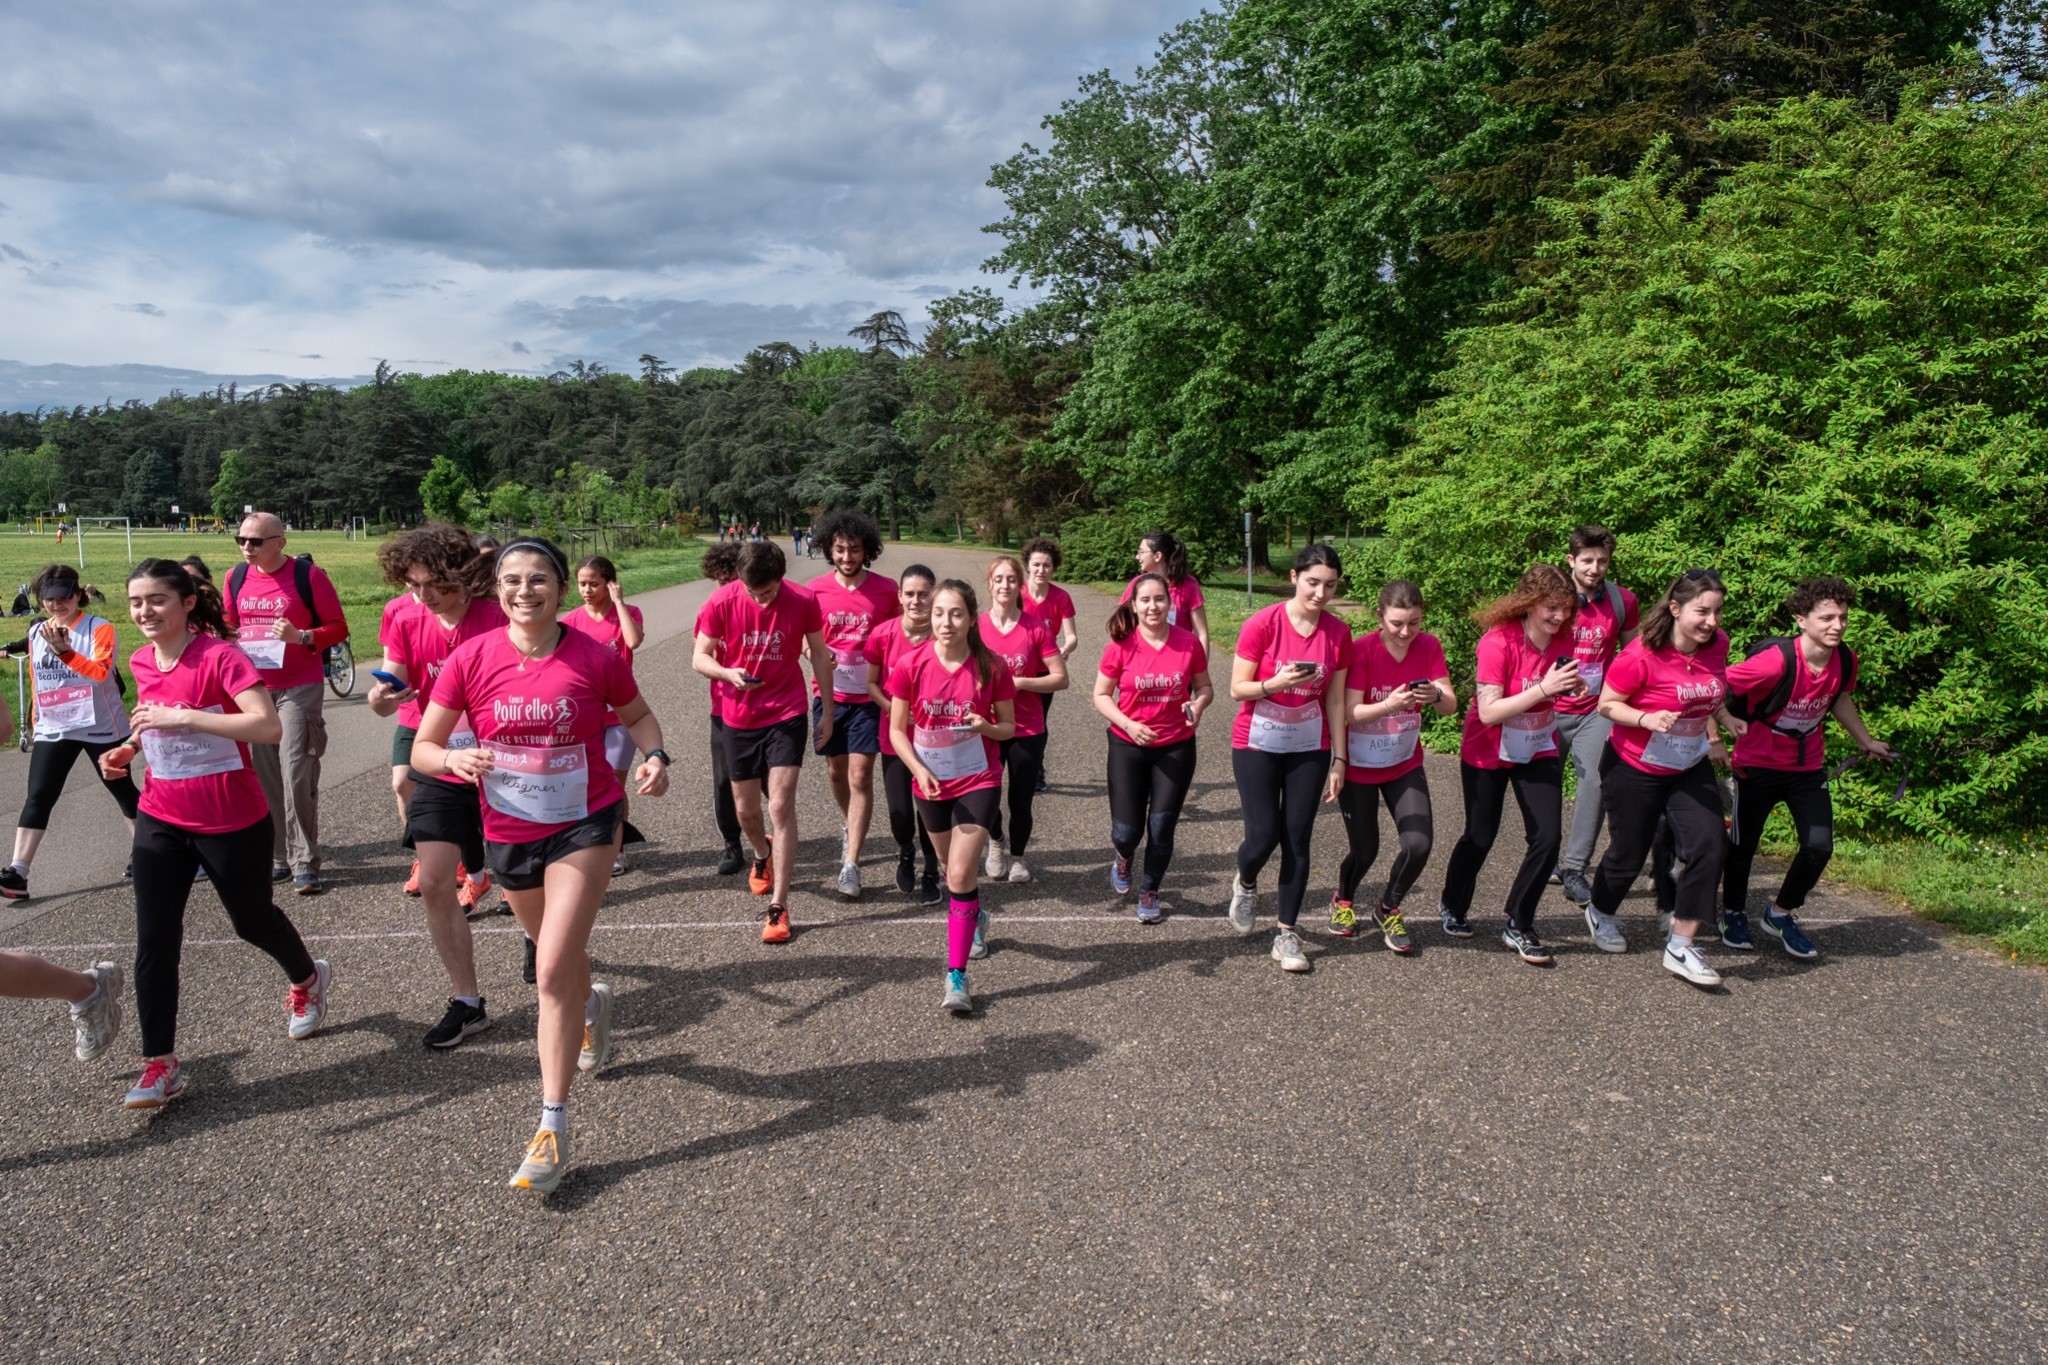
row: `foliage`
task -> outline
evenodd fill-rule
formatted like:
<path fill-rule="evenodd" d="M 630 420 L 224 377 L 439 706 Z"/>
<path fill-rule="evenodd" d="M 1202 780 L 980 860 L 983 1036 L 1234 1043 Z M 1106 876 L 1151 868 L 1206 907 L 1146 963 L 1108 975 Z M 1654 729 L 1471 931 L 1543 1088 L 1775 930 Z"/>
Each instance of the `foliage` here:
<path fill-rule="evenodd" d="M 1917 90 L 1892 123 L 1872 122 L 1852 101 L 1800 100 L 1738 114 L 1733 131 L 1767 149 L 1692 211 L 1672 160 L 1654 155 L 1633 175 L 1583 184 L 1577 205 L 1549 206 L 1558 240 L 1543 253 L 1548 272 L 1494 322 L 1461 335 L 1445 396 L 1420 416 L 1414 445 L 1355 489 L 1359 508 L 1390 532 L 1386 568 L 1420 580 L 1456 659 L 1472 641 L 1466 606 L 1505 587 L 1528 561 L 1559 556 L 1567 527 L 1604 521 L 1621 535 L 1620 575 L 1648 592 L 1692 564 L 1719 566 L 1731 583 L 1730 633 L 1742 642 L 1788 626 L 1776 610 L 1796 578 L 1826 572 L 1847 577 L 1864 596 L 1852 639 L 1864 658 L 1864 702 L 1875 731 L 1903 749 L 1914 791 L 1892 807 L 1886 775 L 1847 784 L 1838 805 L 1846 822 L 1894 821 L 1938 838 L 2018 819 L 2048 797 L 2048 376 L 2048 200 L 2048 107 L 1998 87 Z"/>
<path fill-rule="evenodd" d="M 421 485 L 421 495 L 424 512 L 429 519 L 458 524 L 466 523 L 474 495 L 470 481 L 453 461 L 445 456 L 435 456 Z"/>

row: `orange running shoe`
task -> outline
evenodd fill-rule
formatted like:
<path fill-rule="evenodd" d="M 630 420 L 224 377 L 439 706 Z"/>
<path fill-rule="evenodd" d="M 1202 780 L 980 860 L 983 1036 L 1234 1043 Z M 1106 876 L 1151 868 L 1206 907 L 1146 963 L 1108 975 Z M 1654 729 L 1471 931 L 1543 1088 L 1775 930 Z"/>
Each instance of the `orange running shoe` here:
<path fill-rule="evenodd" d="M 460 875 L 460 888 L 458 892 L 458 902 L 466 915 L 473 918 L 477 916 L 479 905 L 489 893 L 492 888 L 492 882 L 488 872 L 479 878 L 471 878 L 466 875 Z"/>
<path fill-rule="evenodd" d="M 768 856 L 754 858 L 749 875 L 748 883 L 751 893 L 758 896 L 769 894 L 772 888 L 772 839 L 768 845 Z"/>
<path fill-rule="evenodd" d="M 792 936 L 787 909 L 778 905 L 771 905 L 765 916 L 765 921 L 761 936 L 764 943 L 777 944 L 788 942 Z"/>
<path fill-rule="evenodd" d="M 403 887 L 403 894 L 410 897 L 418 897 L 421 893 L 420 885 L 421 867 L 419 860 L 415 859 L 412 864 L 409 876 Z"/>

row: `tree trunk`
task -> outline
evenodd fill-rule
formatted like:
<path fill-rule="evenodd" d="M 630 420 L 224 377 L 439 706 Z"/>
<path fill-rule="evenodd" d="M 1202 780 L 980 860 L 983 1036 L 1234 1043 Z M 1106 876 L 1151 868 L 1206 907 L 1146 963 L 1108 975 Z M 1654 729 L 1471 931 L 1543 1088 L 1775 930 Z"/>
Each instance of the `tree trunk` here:
<path fill-rule="evenodd" d="M 900 542 L 901 538 L 900 521 L 897 501 L 892 487 L 887 493 L 888 517 L 891 540 Z"/>
<path fill-rule="evenodd" d="M 1251 545 L 1252 566 L 1253 570 L 1270 569 L 1269 532 L 1266 521 L 1255 513 L 1252 522 Z"/>

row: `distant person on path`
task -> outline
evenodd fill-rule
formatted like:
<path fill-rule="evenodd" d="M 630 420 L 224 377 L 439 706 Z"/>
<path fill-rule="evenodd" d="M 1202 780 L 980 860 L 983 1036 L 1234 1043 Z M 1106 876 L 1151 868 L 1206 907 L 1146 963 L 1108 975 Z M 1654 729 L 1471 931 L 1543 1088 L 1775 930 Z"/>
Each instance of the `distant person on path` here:
<path fill-rule="evenodd" d="M 1024 611 L 1038 620 L 1057 646 L 1063 660 L 1070 660 L 1080 642 L 1074 623 L 1076 612 L 1071 596 L 1052 580 L 1063 559 L 1056 541 L 1046 537 L 1034 537 L 1026 542 L 1021 551 L 1021 559 L 1025 567 Z M 1050 789 L 1046 768 L 1042 765 L 1036 788 L 1041 795 Z M 1054 698 L 1050 693 L 1041 696 L 1041 709 L 1049 727 L 1049 715 Z"/>
<path fill-rule="evenodd" d="M 849 900 L 861 896 L 859 863 L 871 822 L 875 791 L 875 768 L 880 751 L 881 711 L 868 694 L 871 666 L 864 649 L 875 628 L 901 612 L 896 585 L 868 567 L 883 553 L 879 528 L 873 517 L 856 509 L 839 509 L 823 516 L 815 528 L 835 568 L 804 585 L 817 602 L 832 663 L 829 673 L 813 677 L 812 725 L 820 725 L 825 691 L 832 693 L 836 719 L 828 737 L 820 737 L 816 750 L 825 757 L 833 797 L 843 816 L 842 855 L 836 882 L 837 894 Z"/>
<path fill-rule="evenodd" d="M 1788 808 L 1799 846 L 1762 923 L 1792 957 L 1817 958 L 1818 950 L 1797 923 L 1796 914 L 1825 870 L 1832 853 L 1833 805 L 1825 774 L 1824 724 L 1831 714 L 1866 756 L 1890 760 L 1891 748 L 1871 735 L 1854 700 L 1859 661 L 1842 641 L 1858 597 L 1854 587 L 1838 577 L 1801 580 L 1786 606 L 1797 633 L 1760 641 L 1747 659 L 1727 669 L 1731 711 L 1748 722 L 1731 755 L 1736 787 L 1735 815 L 1723 880 L 1721 935 L 1725 947 L 1741 950 L 1754 947 L 1746 914 L 1750 873 L 1766 819 L 1779 803 Z"/>
<path fill-rule="evenodd" d="M 607 557 L 598 555 L 585 558 L 576 566 L 574 583 L 581 602 L 564 613 L 562 624 L 585 635 L 622 657 L 631 672 L 635 653 L 645 640 L 644 616 L 640 608 L 626 603 L 619 583 L 617 566 Z M 606 714 L 606 754 L 623 784 L 631 769 L 635 751 L 628 731 L 615 714 Z M 623 855 L 623 841 L 627 836 L 630 798 L 624 798 L 621 807 L 620 836 L 622 841 L 611 870 L 614 878 L 625 874 L 630 867 Z"/>
<path fill-rule="evenodd" d="M 987 608 L 980 614 L 978 627 L 983 643 L 1010 670 L 1016 690 L 1014 735 L 1000 746 L 1002 765 L 1007 776 L 1007 822 L 1001 806 L 989 834 L 983 874 L 990 880 L 1029 883 L 1032 874 L 1023 858 L 1035 828 L 1034 801 L 1040 787 L 1047 736 L 1043 715 L 1043 700 L 1070 685 L 1065 658 L 1039 618 L 1025 613 L 1023 602 L 1024 571 L 1018 559 L 1005 555 L 992 560 L 986 572 Z"/>
<path fill-rule="evenodd" d="M 1567 900 L 1580 908 L 1590 902 L 1591 886 L 1585 874 L 1595 850 L 1602 816 L 1600 761 L 1606 750 L 1611 723 L 1598 713 L 1597 702 L 1604 674 L 1621 648 L 1636 637 L 1640 623 L 1637 597 L 1608 579 L 1617 541 L 1604 526 L 1589 524 L 1574 529 L 1568 543 L 1568 569 L 1580 605 L 1569 629 L 1583 690 L 1554 702 L 1559 749 L 1569 756 L 1577 783 L 1572 818 L 1555 876 Z"/>
<path fill-rule="evenodd" d="M 349 626 L 331 579 L 306 556 L 287 556 L 285 524 L 273 514 L 259 511 L 243 519 L 235 538 L 245 561 L 230 572 L 225 607 L 227 622 L 272 695 L 283 730 L 279 743 L 254 745 L 254 765 L 275 820 L 272 880 L 291 880 L 298 895 L 317 895 L 323 891 L 318 833 L 319 777 L 328 738 L 323 709 L 326 649 L 349 638 Z"/>
<path fill-rule="evenodd" d="M 1193 630 L 1206 652 L 1210 650 L 1210 636 L 1202 585 L 1188 572 L 1186 548 L 1180 540 L 1167 531 L 1157 530 L 1142 535 L 1135 556 L 1138 572 L 1158 574 L 1168 582 L 1171 594 L 1168 623 Z M 1136 580 L 1134 576 L 1119 601 L 1129 601 Z"/>
<path fill-rule="evenodd" d="M 723 684 L 713 679 L 710 683 L 710 750 L 714 825 L 724 845 L 716 870 L 719 876 L 735 875 L 747 864 L 741 845 L 743 836 L 727 767 L 720 701 Z M 736 543 L 723 541 L 704 552 L 700 564 L 701 572 L 713 585 L 722 586 L 736 579 L 740 546 Z M 693 640 L 696 632 L 694 620 L 690 631 Z"/>

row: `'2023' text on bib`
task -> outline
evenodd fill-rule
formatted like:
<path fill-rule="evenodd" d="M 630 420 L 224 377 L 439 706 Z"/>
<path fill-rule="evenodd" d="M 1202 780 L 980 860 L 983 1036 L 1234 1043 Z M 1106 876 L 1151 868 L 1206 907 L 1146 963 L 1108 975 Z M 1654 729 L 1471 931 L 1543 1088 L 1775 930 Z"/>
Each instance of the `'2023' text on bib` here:
<path fill-rule="evenodd" d="M 489 746 L 493 767 L 482 776 L 484 793 L 492 808 L 505 815 L 538 824 L 559 825 L 576 823 L 589 816 L 587 752 L 582 744 L 556 747 L 523 746 L 494 743 Z"/>
<path fill-rule="evenodd" d="M 986 749 L 979 735 L 969 729 L 930 729 L 918 726 L 913 732 L 913 745 L 920 761 L 942 783 L 979 775 L 988 769 Z"/>

